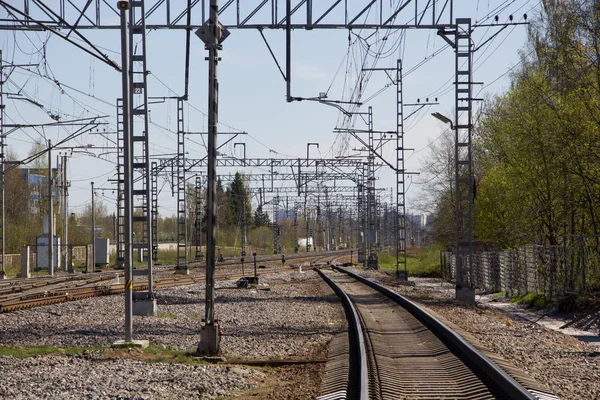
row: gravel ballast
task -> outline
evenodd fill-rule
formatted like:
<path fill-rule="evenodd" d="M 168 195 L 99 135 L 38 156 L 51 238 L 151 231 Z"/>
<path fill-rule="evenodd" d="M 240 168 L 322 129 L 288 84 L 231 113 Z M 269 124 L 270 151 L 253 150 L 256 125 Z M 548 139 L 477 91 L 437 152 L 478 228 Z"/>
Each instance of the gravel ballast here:
<path fill-rule="evenodd" d="M 107 357 L 108 347 L 115 341 L 123 338 L 123 296 L 108 296 L 52 305 L 0 315 L 0 346 L 103 347 L 69 356 L 62 354 L 20 358 L 0 356 L 0 398 L 15 399 L 126 399 L 250 398 L 261 399 L 308 399 L 318 395 L 323 363 L 317 363 L 271 368 L 262 368 L 240 365 L 202 364 L 196 360 L 189 365 L 161 360 L 150 362 L 142 357 L 138 349 Z M 259 286 L 251 289 L 236 289 L 234 280 L 217 281 L 216 309 L 223 332 L 221 344 L 225 357 L 231 360 L 283 359 L 292 360 L 325 359 L 328 340 L 346 327 L 343 312 L 338 300 L 314 272 L 304 268 L 304 272 L 290 272 L 261 276 Z M 501 312 L 481 305 L 474 307 L 454 303 L 452 287 L 438 280 L 411 278 L 417 286 L 402 286 L 383 272 L 355 270 L 418 302 L 468 333 L 479 343 L 529 373 L 563 399 L 600 399 L 600 356 L 597 350 L 573 338 L 529 322 L 511 319 Z M 134 316 L 134 334 L 136 339 L 148 339 L 154 348 L 183 352 L 195 350 L 200 338 L 199 331 L 204 312 L 204 281 L 191 285 L 157 290 L 158 315 L 148 317 Z M 202 271 L 192 269 L 192 276 L 201 277 Z"/>
<path fill-rule="evenodd" d="M 231 397 L 245 398 L 251 392 L 253 398 L 300 399 L 313 397 L 318 391 L 322 363 L 276 368 L 252 368 L 241 365 L 187 365 L 138 361 L 127 356 L 107 358 L 95 355 L 106 350 L 88 352 L 86 356 L 47 355 L 20 359 L 1 356 L 0 362 L 3 378 L 0 382 L 0 398 L 15 399 L 48 398 L 172 399 Z M 334 293 L 328 291 L 314 271 L 304 271 L 261 276 L 258 288 L 236 289 L 234 280 L 217 281 L 216 311 L 222 331 L 221 349 L 226 359 L 239 360 L 285 359 L 290 360 L 325 359 L 328 340 L 346 324 Z M 10 313 L 0 314 L 0 346 L 51 346 L 60 348 L 109 346 L 123 336 L 123 296 L 108 296 L 58 304 Z M 157 290 L 158 314 L 146 317 L 134 316 L 134 339 L 149 339 L 151 345 L 170 350 L 194 352 L 200 339 L 199 331 L 204 312 L 204 281 L 191 285 Z"/>
<path fill-rule="evenodd" d="M 455 302 L 453 286 L 440 280 L 427 278 L 410 278 L 416 286 L 398 285 L 389 275 L 378 271 L 366 271 L 352 267 L 352 271 L 375 281 L 419 303 L 468 333 L 482 346 L 501 356 L 520 369 L 527 372 L 535 379 L 549 388 L 556 395 L 563 399 L 576 400 L 600 399 L 600 354 L 595 347 L 570 336 L 545 328 L 537 324 L 512 319 L 501 312 L 481 305 L 471 306 Z"/>

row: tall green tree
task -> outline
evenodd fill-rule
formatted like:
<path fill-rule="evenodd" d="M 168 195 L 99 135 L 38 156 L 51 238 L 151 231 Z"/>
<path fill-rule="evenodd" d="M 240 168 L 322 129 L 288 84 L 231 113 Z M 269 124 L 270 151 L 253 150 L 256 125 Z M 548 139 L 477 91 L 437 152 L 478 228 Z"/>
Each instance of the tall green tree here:
<path fill-rule="evenodd" d="M 246 224 L 248 226 L 252 225 L 253 218 L 252 213 L 250 193 L 245 185 L 242 174 L 236 172 L 234 179 L 228 187 L 225 194 L 227 199 L 228 207 L 228 211 L 226 217 L 227 226 L 238 226 L 242 223 L 243 211 L 245 212 Z"/>

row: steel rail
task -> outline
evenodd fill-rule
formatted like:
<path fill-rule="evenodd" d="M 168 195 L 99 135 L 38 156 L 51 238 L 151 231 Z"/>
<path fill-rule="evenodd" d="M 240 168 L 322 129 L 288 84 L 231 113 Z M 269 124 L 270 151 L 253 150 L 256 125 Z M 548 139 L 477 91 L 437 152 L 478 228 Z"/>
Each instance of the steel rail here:
<path fill-rule="evenodd" d="M 358 385 L 356 391 L 360 400 L 368 400 L 368 390 L 369 382 L 368 377 L 367 354 L 361 321 L 357 310 L 349 296 L 334 282 L 321 271 L 317 268 L 314 269 L 322 278 L 334 291 L 339 296 L 346 311 L 346 314 L 349 320 L 351 336 L 355 339 L 350 341 L 350 357 L 351 359 L 346 398 L 354 398 L 351 394 L 351 383 L 354 382 Z M 327 395 L 317 398 L 321 400 L 328 398 Z"/>
<path fill-rule="evenodd" d="M 410 300 L 391 290 L 368 279 L 364 278 L 341 267 L 334 266 L 333 269 L 346 274 L 360 282 L 383 294 L 411 313 L 414 316 L 430 330 L 447 346 L 459 354 L 471 363 L 487 377 L 502 389 L 510 399 L 519 400 L 534 400 L 537 398 L 529 392 L 514 379 L 478 350 L 459 335 L 444 324 L 428 312 Z"/>

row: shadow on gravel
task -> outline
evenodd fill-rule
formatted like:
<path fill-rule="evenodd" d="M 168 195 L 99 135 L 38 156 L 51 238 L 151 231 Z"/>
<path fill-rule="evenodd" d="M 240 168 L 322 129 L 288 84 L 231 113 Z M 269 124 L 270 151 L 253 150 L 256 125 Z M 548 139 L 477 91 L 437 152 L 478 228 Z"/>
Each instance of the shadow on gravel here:
<path fill-rule="evenodd" d="M 204 304 L 204 295 L 188 296 L 163 295 L 156 295 L 157 303 L 159 305 L 183 305 L 200 304 Z"/>
<path fill-rule="evenodd" d="M 314 303 L 339 303 L 338 297 L 333 295 L 326 295 L 324 296 L 315 296 L 311 297 L 305 296 L 282 296 L 261 298 L 257 298 L 246 296 L 217 296 L 217 302 L 226 303 L 261 303 L 266 302 L 270 303 L 287 302 Z"/>
<path fill-rule="evenodd" d="M 299 336 L 329 334 L 330 335 L 335 335 L 346 331 L 345 328 L 325 326 L 324 325 L 305 327 L 298 327 L 282 326 L 270 327 L 266 330 L 264 325 L 257 325 L 255 330 L 250 327 L 229 327 L 225 326 L 223 336 L 235 337 L 239 338 L 244 337 L 259 337 L 284 336 L 295 335 Z"/>

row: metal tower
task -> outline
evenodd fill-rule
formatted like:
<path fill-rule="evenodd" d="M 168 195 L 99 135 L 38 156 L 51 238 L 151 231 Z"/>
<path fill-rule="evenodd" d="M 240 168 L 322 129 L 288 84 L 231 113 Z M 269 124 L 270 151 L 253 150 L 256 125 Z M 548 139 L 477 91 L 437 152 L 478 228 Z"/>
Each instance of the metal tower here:
<path fill-rule="evenodd" d="M 455 91 L 455 152 L 456 208 L 456 294 L 457 298 L 474 301 L 472 268 L 473 240 L 472 232 L 473 228 L 473 182 L 472 159 L 472 89 L 473 85 L 472 76 L 472 63 L 473 43 L 471 39 L 471 18 L 457 18 L 456 22 L 455 51 L 456 84 Z"/>
<path fill-rule="evenodd" d="M 157 162 L 151 162 L 151 205 L 152 227 L 152 241 L 153 245 L 152 252 L 152 258 L 153 262 L 158 262 L 158 181 L 158 171 Z"/>
<path fill-rule="evenodd" d="M 399 58 L 397 61 L 397 77 L 396 81 L 397 97 L 397 107 L 396 150 L 396 179 L 397 183 L 396 188 L 395 237 L 396 241 L 396 278 L 408 279 L 406 260 L 406 229 L 405 184 L 404 134 L 404 118 L 403 99 L 402 76 L 402 62 Z"/>
<path fill-rule="evenodd" d="M 186 195 L 185 191 L 186 187 L 185 170 L 185 138 L 184 125 L 183 98 L 177 98 L 177 159 L 176 182 L 174 182 L 177 193 L 177 250 L 176 273 L 185 274 L 189 273 L 187 262 L 187 243 L 188 239 L 187 235 L 186 200 Z"/>
<path fill-rule="evenodd" d="M 124 196 L 125 174 L 124 148 L 123 117 L 123 99 L 119 98 L 116 105 L 117 109 L 117 232 L 116 255 L 116 269 L 124 269 L 125 257 L 125 205 Z"/>
<path fill-rule="evenodd" d="M 272 227 L 273 225 L 274 239 L 274 254 L 278 254 L 281 252 L 280 235 L 279 212 L 279 206 L 280 198 L 277 194 L 273 199 L 273 222 Z"/>
<path fill-rule="evenodd" d="M 147 270 L 137 270 L 135 274 L 148 276 L 148 285 L 147 300 L 153 299 L 152 262 L 153 238 L 152 234 L 151 211 L 150 166 L 148 140 L 149 129 L 148 106 L 147 77 L 148 76 L 146 50 L 146 30 L 144 1 L 130 2 L 130 28 L 129 33 L 130 49 L 131 104 L 132 108 L 131 123 L 133 183 L 132 193 L 133 197 L 133 220 L 134 232 L 141 232 L 141 237 L 134 237 L 134 248 L 138 249 L 140 258 L 143 262 L 146 256 Z M 144 300 L 143 295 L 137 295 L 135 299 Z"/>
<path fill-rule="evenodd" d="M 202 239 L 201 241 L 202 231 L 202 204 L 201 199 L 202 189 L 201 176 L 197 174 L 195 181 L 195 233 L 195 260 L 203 260 L 203 255 L 201 247 Z"/>

